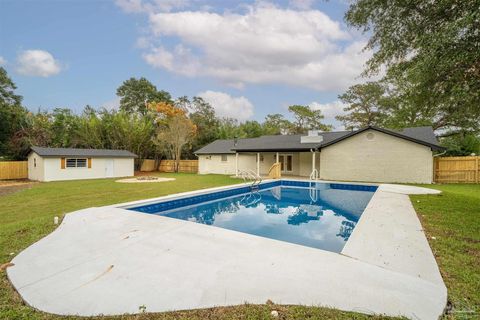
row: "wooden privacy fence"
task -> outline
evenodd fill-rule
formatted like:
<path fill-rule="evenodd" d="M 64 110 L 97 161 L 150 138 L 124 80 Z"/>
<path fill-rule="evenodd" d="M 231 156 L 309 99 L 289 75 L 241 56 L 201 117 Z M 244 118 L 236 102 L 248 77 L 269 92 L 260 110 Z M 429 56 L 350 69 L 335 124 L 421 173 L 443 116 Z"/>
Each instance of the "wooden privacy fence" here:
<path fill-rule="evenodd" d="M 24 179 L 28 178 L 28 162 L 26 161 L 3 161 L 1 162 L 0 163 L 0 179 Z"/>
<path fill-rule="evenodd" d="M 156 170 L 155 163 L 157 161 L 150 159 L 144 159 L 142 160 L 142 164 L 140 170 L 140 171 L 145 172 L 155 171 Z"/>
<path fill-rule="evenodd" d="M 186 173 L 198 173 L 198 160 L 180 160 L 178 173 L 179 172 Z M 174 167 L 175 161 L 173 160 L 162 160 L 160 163 L 158 170 L 161 172 L 174 172 Z"/>
<path fill-rule="evenodd" d="M 464 156 L 462 157 L 436 157 L 434 161 L 434 181 L 440 183 L 480 183 L 480 156 Z"/>

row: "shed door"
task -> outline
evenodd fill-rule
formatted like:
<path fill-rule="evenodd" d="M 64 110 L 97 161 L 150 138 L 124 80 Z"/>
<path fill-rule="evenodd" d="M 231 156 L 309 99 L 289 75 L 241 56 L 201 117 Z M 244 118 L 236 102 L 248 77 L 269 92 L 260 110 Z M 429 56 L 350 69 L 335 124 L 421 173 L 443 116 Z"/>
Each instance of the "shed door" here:
<path fill-rule="evenodd" d="M 114 177 L 114 159 L 106 159 L 105 162 L 105 177 Z"/>

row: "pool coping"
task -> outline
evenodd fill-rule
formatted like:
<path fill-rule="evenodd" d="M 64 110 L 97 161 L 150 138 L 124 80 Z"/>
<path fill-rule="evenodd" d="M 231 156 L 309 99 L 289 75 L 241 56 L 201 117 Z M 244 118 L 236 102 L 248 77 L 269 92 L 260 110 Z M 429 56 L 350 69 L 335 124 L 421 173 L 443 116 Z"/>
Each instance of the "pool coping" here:
<path fill-rule="evenodd" d="M 446 304 L 447 291 L 428 243 L 407 194 L 420 192 L 439 193 L 430 189 L 386 184 L 367 183 L 378 187 L 340 254 L 242 233 L 180 220 L 146 214 L 142 215 L 125 209 L 137 205 L 238 188 L 250 184 L 242 183 L 233 185 L 197 190 L 171 195 L 82 210 L 68 214 L 59 228 L 24 251 L 11 261 L 16 265 L 7 269 L 8 277 L 27 304 L 44 311 L 66 315 L 73 314 L 82 315 L 136 313 L 131 307 L 110 305 L 90 307 L 78 305 L 74 300 L 71 306 L 58 305 L 58 302 L 46 302 L 47 297 L 37 292 L 61 285 L 69 287 L 71 283 L 53 282 L 41 285 L 36 281 L 26 285 L 24 278 L 35 277 L 30 273 L 40 271 L 42 262 L 37 260 L 50 258 L 57 262 L 58 257 L 50 251 L 45 251 L 44 247 L 49 248 L 63 246 L 56 238 L 61 237 L 70 239 L 77 231 L 79 224 L 86 228 L 98 228 L 99 222 L 108 232 L 99 237 L 110 237 L 119 228 L 125 229 L 125 225 L 117 225 L 115 221 L 125 219 L 149 229 L 152 224 L 161 229 L 171 225 L 170 237 L 187 238 L 196 235 L 214 246 L 226 246 L 217 239 L 224 239 L 230 252 L 242 251 L 243 244 L 256 243 L 249 254 L 273 255 L 284 254 L 311 262 L 301 268 L 308 272 L 315 263 L 336 265 L 338 270 L 352 264 L 353 272 L 364 274 L 352 286 L 355 293 L 364 289 L 363 296 L 348 302 L 338 300 L 337 296 L 331 297 L 307 287 L 308 281 L 303 285 L 310 294 L 299 300 L 285 292 L 279 292 L 281 284 L 267 282 L 273 291 L 270 296 L 276 302 L 291 304 L 316 304 L 365 313 L 383 313 L 389 315 L 402 315 L 410 318 L 435 319 L 440 316 Z M 232 301 L 262 303 L 261 294 L 251 293 L 242 300 L 208 296 L 204 302 L 190 302 L 185 309 L 223 305 L 232 305 Z M 171 309 L 159 306 L 153 301 L 149 311 L 166 311 Z M 341 279 L 347 277 L 336 270 L 331 270 L 331 276 Z M 351 286 L 334 282 L 329 286 L 339 286 L 343 292 Z M 317 180 L 317 182 L 366 185 L 357 183 Z M 332 281 L 326 275 L 317 274 L 318 281 Z M 250 268 L 241 261 L 237 261 L 239 271 Z M 228 288 L 232 295 L 244 285 L 237 282 L 238 288 Z M 290 270 L 292 262 L 286 261 L 285 272 Z M 152 233 L 148 237 L 159 237 L 165 241 L 169 240 Z M 60 270 L 54 277 L 60 277 L 65 272 Z M 107 221 L 113 222 L 114 226 L 102 225 Z M 266 281 L 274 275 L 265 274 Z M 398 286 L 389 290 L 384 286 Z M 116 285 L 110 278 L 109 286 Z M 284 285 L 296 288 L 292 283 Z M 29 264 L 39 269 L 32 270 Z M 97 222 L 84 223 L 92 219 Z M 278 180 L 268 179 L 265 183 Z M 107 246 L 108 251 L 116 248 Z M 71 245 L 79 247 L 76 241 Z M 383 297 L 386 291 L 390 297 Z M 228 243 L 238 243 L 229 247 Z M 225 282 L 236 280 L 227 278 Z M 298 179 L 281 179 L 298 181 Z M 214 237 L 209 240 L 203 237 Z M 383 294 L 378 295 L 377 290 Z"/>
<path fill-rule="evenodd" d="M 243 187 L 250 187 L 252 183 L 239 183 L 239 184 L 201 189 L 168 195 L 132 201 L 121 203 L 105 206 L 106 207 L 111 207 L 129 209 L 136 206 L 141 205 L 145 205 L 152 204 L 156 202 L 172 200 L 192 196 L 202 195 L 214 192 L 236 189 Z M 347 185 L 360 185 L 373 186 L 377 187 L 381 184 L 375 183 L 347 182 L 341 181 L 313 180 L 314 182 L 319 183 L 342 184 Z M 280 179 L 268 179 L 262 180 L 261 184 L 282 181 L 294 181 L 307 182 L 311 180 L 303 180 L 287 178 L 282 178 Z"/>
<path fill-rule="evenodd" d="M 105 206 L 106 207 L 110 207 L 130 210 L 139 207 L 164 202 L 203 195 L 212 193 L 251 187 L 252 183 L 241 183 L 239 184 L 202 189 L 169 195 L 128 202 Z M 335 184 L 352 185 L 374 187 L 378 188 L 380 184 L 370 183 L 352 183 L 321 180 L 301 180 L 290 178 L 282 178 L 280 179 L 270 179 L 262 180 L 260 186 L 274 182 L 289 181 L 295 182 L 314 183 Z M 176 208 L 172 208 L 164 212 L 184 208 L 188 208 L 196 204 L 190 204 L 192 205 L 187 205 Z M 304 188 L 306 187 L 292 186 L 288 186 L 287 187 L 300 188 Z M 339 252 L 332 252 L 334 253 L 343 254 L 343 249 Z M 214 199 L 206 202 L 213 202 L 220 199 Z M 139 213 L 148 214 L 153 214 L 139 211 Z M 360 222 L 363 212 L 362 213 L 357 224 Z M 350 239 L 350 237 L 344 245 L 344 248 Z M 221 199 L 231 197 L 227 196 L 221 198 Z M 283 240 L 270 239 L 277 241 L 281 241 Z M 322 251 L 323 249 L 315 248 Z M 374 194 L 378 190 L 374 190 Z M 373 199 L 373 195 L 369 202 Z M 329 252 L 328 250 L 323 250 Z"/>

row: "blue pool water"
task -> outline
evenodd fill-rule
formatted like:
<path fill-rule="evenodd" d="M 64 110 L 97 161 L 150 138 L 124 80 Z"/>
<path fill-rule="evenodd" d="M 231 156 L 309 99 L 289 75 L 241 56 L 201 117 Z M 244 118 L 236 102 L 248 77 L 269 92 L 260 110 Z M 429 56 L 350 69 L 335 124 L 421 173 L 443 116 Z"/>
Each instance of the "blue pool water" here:
<path fill-rule="evenodd" d="M 335 252 L 340 252 L 351 234 L 362 213 L 377 188 L 373 186 L 366 186 L 318 183 L 311 185 L 307 182 L 279 181 L 261 185 L 259 191 L 250 193 L 249 188 L 242 188 L 167 201 L 130 208 L 132 210 L 205 224 L 278 240 L 284 241 Z"/>

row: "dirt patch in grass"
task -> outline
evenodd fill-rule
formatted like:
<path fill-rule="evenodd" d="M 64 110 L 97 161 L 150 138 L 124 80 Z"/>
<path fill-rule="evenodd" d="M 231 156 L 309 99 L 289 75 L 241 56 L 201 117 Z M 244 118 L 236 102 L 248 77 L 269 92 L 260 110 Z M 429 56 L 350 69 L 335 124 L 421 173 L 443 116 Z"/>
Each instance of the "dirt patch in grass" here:
<path fill-rule="evenodd" d="M 0 180 L 0 197 L 6 195 L 14 193 L 19 191 L 22 190 L 30 188 L 37 183 L 32 181 L 26 180 Z"/>

